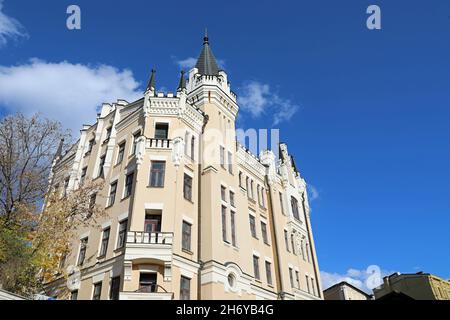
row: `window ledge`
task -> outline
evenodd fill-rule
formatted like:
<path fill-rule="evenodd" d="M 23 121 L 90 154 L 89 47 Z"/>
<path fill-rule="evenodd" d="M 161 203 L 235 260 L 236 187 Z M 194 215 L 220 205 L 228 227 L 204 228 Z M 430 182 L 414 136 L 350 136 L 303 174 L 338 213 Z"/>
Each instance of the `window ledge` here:
<path fill-rule="evenodd" d="M 182 249 L 182 253 L 183 252 L 187 254 L 192 255 L 195 254 L 191 251 L 187 249 Z"/>

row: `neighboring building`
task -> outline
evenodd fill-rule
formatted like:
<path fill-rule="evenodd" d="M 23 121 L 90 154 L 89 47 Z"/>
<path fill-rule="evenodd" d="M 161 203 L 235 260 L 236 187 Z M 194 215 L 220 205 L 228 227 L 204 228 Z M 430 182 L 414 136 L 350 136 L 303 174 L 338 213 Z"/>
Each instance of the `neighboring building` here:
<path fill-rule="evenodd" d="M 329 289 L 324 290 L 323 294 L 324 300 L 371 300 L 372 296 L 368 294 L 347 282 L 343 281 L 336 284 L 328 288 Z"/>
<path fill-rule="evenodd" d="M 105 206 L 108 216 L 101 224 L 101 229 L 79 230 L 77 238 L 73 240 L 71 254 L 65 258 L 65 266 L 78 265 L 82 274 L 76 279 L 71 279 L 72 299 L 301 299 L 320 300 L 322 292 L 316 253 L 310 221 L 310 213 L 306 185 L 284 143 L 279 145 L 279 159 L 270 151 L 262 151 L 258 158 L 236 142 L 235 123 L 239 108 L 225 71 L 219 69 L 206 37 L 195 68 L 189 71 L 187 80 L 182 72 L 176 94 L 155 92 L 155 71 L 153 71 L 143 98 L 131 103 L 121 100 L 111 105 L 104 104 L 95 124 L 83 126 L 79 140 L 66 154 L 57 154 L 51 177 L 51 188 L 58 190 L 57 186 L 62 186 L 69 192 L 76 189 L 83 180 L 94 179 L 104 181 L 106 187 L 95 197 L 96 205 Z M 50 296 L 58 296 L 58 289 L 66 285 L 62 281 L 51 284 Z M 219 133 L 223 137 L 213 142 L 206 135 L 211 132 Z M 202 157 L 213 152 L 213 157 Z M 225 139 L 227 132 L 232 139 Z"/>
<path fill-rule="evenodd" d="M 27 300 L 27 299 L 23 297 L 7 291 L 0 289 L 0 300 Z"/>
<path fill-rule="evenodd" d="M 450 281 L 438 277 L 427 273 L 420 272 L 415 274 L 405 274 L 395 273 L 389 276 L 383 278 L 383 284 L 373 290 L 374 291 L 375 299 L 382 299 L 387 295 L 393 292 L 400 294 L 406 295 L 416 300 L 450 300 Z"/>

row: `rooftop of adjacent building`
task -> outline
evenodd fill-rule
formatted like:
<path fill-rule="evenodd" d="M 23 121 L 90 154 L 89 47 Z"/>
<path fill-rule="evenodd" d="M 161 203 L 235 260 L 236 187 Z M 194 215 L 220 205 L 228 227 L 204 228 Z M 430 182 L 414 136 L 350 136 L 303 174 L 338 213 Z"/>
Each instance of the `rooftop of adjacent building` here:
<path fill-rule="evenodd" d="M 331 286 L 323 291 L 325 295 L 327 293 L 325 292 L 330 292 L 335 289 L 338 288 L 346 286 L 349 287 L 354 290 L 367 297 L 367 299 L 371 299 L 372 297 L 373 296 L 367 293 L 355 286 L 346 281 L 342 281 L 338 283 Z"/>

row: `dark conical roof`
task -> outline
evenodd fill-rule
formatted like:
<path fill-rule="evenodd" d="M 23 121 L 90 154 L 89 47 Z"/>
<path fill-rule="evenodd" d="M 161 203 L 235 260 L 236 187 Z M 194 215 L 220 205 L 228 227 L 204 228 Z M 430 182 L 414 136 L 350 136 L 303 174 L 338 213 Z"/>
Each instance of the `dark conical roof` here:
<path fill-rule="evenodd" d="M 219 68 L 217 64 L 216 60 L 211 49 L 209 45 L 209 40 L 207 34 L 205 33 L 204 41 L 203 43 L 203 47 L 198 59 L 195 67 L 197 68 L 199 73 L 203 75 L 218 75 L 219 73 Z"/>
<path fill-rule="evenodd" d="M 177 90 L 177 91 L 181 90 L 186 89 L 186 84 L 185 71 L 183 70 L 182 69 L 179 83 Z"/>
<path fill-rule="evenodd" d="M 148 83 L 146 91 L 147 90 L 155 90 L 155 72 L 156 72 L 153 68 L 151 71 L 151 76 Z"/>

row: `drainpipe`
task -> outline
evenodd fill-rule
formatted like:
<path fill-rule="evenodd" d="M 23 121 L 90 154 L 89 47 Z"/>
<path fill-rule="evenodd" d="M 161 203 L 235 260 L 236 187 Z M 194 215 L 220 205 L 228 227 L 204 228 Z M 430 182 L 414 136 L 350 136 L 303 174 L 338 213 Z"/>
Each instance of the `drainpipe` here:
<path fill-rule="evenodd" d="M 197 299 L 201 301 L 201 271 L 203 267 L 203 263 L 201 259 L 201 203 L 202 205 L 201 198 L 201 179 L 203 160 L 203 134 L 206 126 L 209 120 L 209 116 L 205 113 L 204 115 L 203 125 L 201 131 L 201 135 L 198 140 L 199 140 L 199 151 L 197 159 L 198 159 L 198 203 L 197 201 L 198 209 L 197 226 L 198 230 L 197 249 L 197 259 L 199 266 L 197 277 Z"/>

